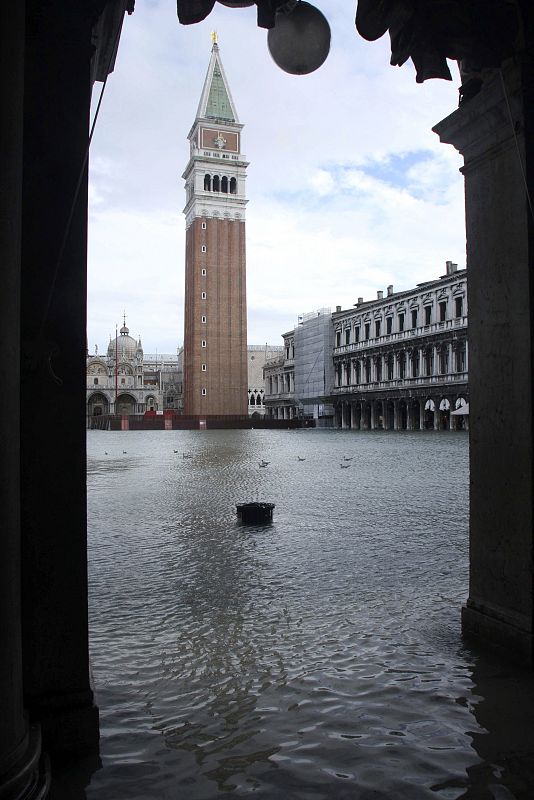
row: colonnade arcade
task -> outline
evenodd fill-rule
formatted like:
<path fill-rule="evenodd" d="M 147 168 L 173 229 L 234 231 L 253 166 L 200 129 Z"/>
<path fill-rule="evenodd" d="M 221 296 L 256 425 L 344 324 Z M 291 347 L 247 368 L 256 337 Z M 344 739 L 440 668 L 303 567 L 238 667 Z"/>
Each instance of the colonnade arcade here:
<path fill-rule="evenodd" d="M 142 414 L 147 411 L 155 411 L 158 407 L 157 397 L 154 395 L 139 396 L 137 392 L 120 392 L 115 399 L 115 393 L 110 391 L 98 391 L 89 396 L 87 402 L 87 417 L 99 416 L 107 414 Z"/>
<path fill-rule="evenodd" d="M 373 354 L 339 357 L 335 359 L 335 388 L 392 381 L 401 381 L 419 378 L 430 379 L 430 382 L 442 381 L 445 376 L 457 376 L 465 374 L 467 380 L 468 362 L 467 337 L 460 337 L 447 341 L 442 341 L 398 349 L 382 350 Z"/>
<path fill-rule="evenodd" d="M 365 398 L 337 400 L 334 405 L 336 426 L 343 429 L 372 430 L 380 429 L 389 430 L 465 430 L 468 426 L 468 416 L 457 416 L 451 413 L 465 405 L 467 401 L 464 394 L 443 394 L 431 396 L 423 394 L 417 397 L 399 397 Z"/>
<path fill-rule="evenodd" d="M 266 417 L 273 419 L 278 419 L 282 420 L 287 419 L 296 419 L 299 415 L 299 411 L 297 406 L 293 404 L 289 404 L 287 405 L 279 405 L 266 408 Z"/>

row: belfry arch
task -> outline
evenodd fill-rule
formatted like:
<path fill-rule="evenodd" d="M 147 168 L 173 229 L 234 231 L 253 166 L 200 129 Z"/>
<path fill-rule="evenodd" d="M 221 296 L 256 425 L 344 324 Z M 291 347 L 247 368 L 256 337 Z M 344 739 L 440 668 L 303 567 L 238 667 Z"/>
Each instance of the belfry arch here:
<path fill-rule="evenodd" d="M 98 715 L 89 678 L 87 601 L 85 451 L 85 373 L 80 362 L 86 349 L 87 161 L 91 82 L 104 80 L 111 70 L 126 4 L 102 0 L 51 0 L 44 11 L 36 0 L 0 6 L 0 48 L 6 73 L 0 89 L 2 127 L 0 156 L 3 185 L 0 195 L 0 235 L 4 289 L 0 296 L 0 346 L 6 384 L 2 397 L 0 451 L 3 537 L 0 546 L 0 706 L 3 711 L 0 740 L 0 787 L 15 797 L 30 797 L 43 781 L 38 769 L 42 741 L 52 755 L 77 755 L 98 747 Z M 495 23 L 493 40 L 502 45 L 486 75 L 465 83 L 462 106 L 434 127 L 442 142 L 453 146 L 464 156 L 470 315 L 471 493 L 470 529 L 471 545 L 470 594 L 463 616 L 465 632 L 532 664 L 534 604 L 533 556 L 534 460 L 533 326 L 534 224 L 532 210 L 534 162 L 533 4 L 528 0 L 505 3 L 490 6 L 517 15 L 521 29 L 511 43 Z M 460 30 L 454 39 L 454 14 L 448 14 L 441 43 L 450 35 L 451 58 L 461 46 L 480 57 L 480 30 Z M 419 28 L 420 44 L 437 45 L 440 22 L 436 15 Z M 189 0 L 178 0 L 181 21 L 194 22 Z M 268 25 L 276 7 L 258 2 L 262 24 Z M 34 388 L 37 380 L 43 388 L 39 415 L 34 414 Z M 425 80 L 425 63 L 418 59 L 419 79 Z M 490 25 L 489 12 L 480 12 L 482 24 Z M 373 8 L 370 0 L 359 3 L 359 9 Z M 41 420 L 58 420 L 62 425 L 43 425 Z M 196 5 L 209 14 L 210 2 Z M 383 20 L 378 35 L 388 30 Z M 404 3 L 415 14 L 416 4 Z"/>

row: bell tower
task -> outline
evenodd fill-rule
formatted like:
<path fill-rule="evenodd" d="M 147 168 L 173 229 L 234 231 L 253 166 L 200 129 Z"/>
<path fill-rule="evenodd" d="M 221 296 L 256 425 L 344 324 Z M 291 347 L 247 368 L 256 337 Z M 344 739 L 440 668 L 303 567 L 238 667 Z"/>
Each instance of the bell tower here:
<path fill-rule="evenodd" d="M 213 42 L 209 66 L 195 120 L 188 136 L 190 144 L 190 158 L 184 173 L 186 200 L 184 211 L 186 223 L 184 367 L 184 414 L 203 418 L 211 415 L 246 416 L 248 407 L 245 224 L 245 186 L 247 161 L 241 151 L 241 133 L 243 126 L 239 122 L 221 60 L 216 35 L 212 34 Z"/>

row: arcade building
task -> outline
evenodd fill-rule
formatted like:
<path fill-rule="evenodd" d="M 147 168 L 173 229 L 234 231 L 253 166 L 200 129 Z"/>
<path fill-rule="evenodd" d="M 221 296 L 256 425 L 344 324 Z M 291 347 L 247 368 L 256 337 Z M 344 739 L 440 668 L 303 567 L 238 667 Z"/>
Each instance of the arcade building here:
<path fill-rule="evenodd" d="M 360 297 L 353 308 L 344 310 L 339 305 L 334 313 L 327 309 L 301 315 L 295 329 L 284 334 L 283 352 L 266 363 L 264 370 L 266 387 L 265 400 L 268 415 L 276 419 L 291 419 L 297 417 L 314 417 L 317 425 L 362 429 L 467 429 L 469 416 L 467 316 L 467 271 L 447 260 L 445 274 L 436 280 L 427 281 L 409 290 L 394 293 L 393 286 L 387 287 L 387 295 L 378 290 L 376 299 L 367 301 Z"/>

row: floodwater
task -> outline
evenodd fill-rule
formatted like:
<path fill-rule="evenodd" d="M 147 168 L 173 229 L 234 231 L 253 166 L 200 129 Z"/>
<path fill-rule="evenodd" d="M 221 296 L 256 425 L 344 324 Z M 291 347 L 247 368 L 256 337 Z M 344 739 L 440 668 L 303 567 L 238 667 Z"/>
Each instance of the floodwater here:
<path fill-rule="evenodd" d="M 468 593 L 468 437 L 462 432 L 252 431 L 88 432 L 89 555 L 91 654 L 102 729 L 101 761 L 82 797 L 98 800 L 203 800 L 246 797 L 310 800 L 405 800 L 472 798 L 503 800 L 534 797 L 532 676 L 483 658 L 463 644 L 460 635 L 460 608 Z M 252 500 L 276 502 L 273 525 L 258 527 L 238 526 L 234 504 Z"/>

